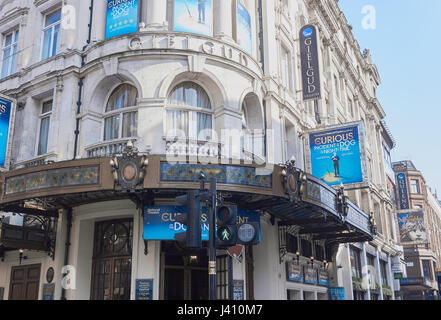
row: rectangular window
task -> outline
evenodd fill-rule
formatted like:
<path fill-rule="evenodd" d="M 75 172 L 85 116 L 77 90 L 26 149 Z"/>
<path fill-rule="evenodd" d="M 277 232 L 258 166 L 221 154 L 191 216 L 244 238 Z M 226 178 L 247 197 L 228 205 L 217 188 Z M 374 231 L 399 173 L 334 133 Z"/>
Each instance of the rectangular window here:
<path fill-rule="evenodd" d="M 420 194 L 419 181 L 414 179 L 411 179 L 411 193 L 416 194 Z"/>
<path fill-rule="evenodd" d="M 352 118 L 354 118 L 354 107 L 353 103 L 351 99 L 348 99 L 348 104 L 349 112 Z"/>
<path fill-rule="evenodd" d="M 189 111 L 173 110 L 168 110 L 167 113 L 166 125 L 168 130 L 166 133 L 167 136 L 178 136 L 183 138 L 188 136 L 189 120 Z"/>
<path fill-rule="evenodd" d="M 19 31 L 17 30 L 7 34 L 2 38 L 4 39 L 2 51 L 1 75 L 1 78 L 7 77 L 15 72 L 15 66 L 17 50 L 17 46 Z"/>
<path fill-rule="evenodd" d="M 212 126 L 212 114 L 200 113 L 198 111 L 197 116 L 197 122 L 198 120 L 197 126 L 198 136 L 198 140 L 211 140 Z"/>
<path fill-rule="evenodd" d="M 424 277 L 429 279 L 432 280 L 432 278 L 431 265 L 430 260 L 422 260 L 423 273 Z"/>
<path fill-rule="evenodd" d="M 368 279 L 369 287 L 372 289 L 376 289 L 376 278 L 375 259 L 373 255 L 367 254 L 367 260 L 368 268 L 367 272 L 368 274 Z"/>
<path fill-rule="evenodd" d="M 49 58 L 57 54 L 57 50 L 59 34 L 61 22 L 61 10 L 58 10 L 50 14 L 46 15 L 45 20 L 45 24 L 43 30 L 43 39 L 42 52 L 41 56 L 42 60 Z"/>
<path fill-rule="evenodd" d="M 360 251 L 358 249 L 351 247 L 350 248 L 350 257 L 351 267 L 352 277 L 355 278 L 361 279 L 362 278 L 361 265 Z"/>
<path fill-rule="evenodd" d="M 337 78 L 338 77 L 334 75 L 334 79 L 335 91 L 338 98 L 340 98 L 340 89 L 339 82 Z"/>
<path fill-rule="evenodd" d="M 123 114 L 122 133 L 122 138 L 132 137 L 136 137 L 137 135 L 137 120 L 138 116 L 137 112 L 128 112 L 130 113 L 125 113 Z"/>
<path fill-rule="evenodd" d="M 170 137 L 177 136 L 184 138 L 188 138 L 198 140 L 207 141 L 212 139 L 213 118 L 212 114 L 205 113 L 201 112 L 177 110 L 168 110 L 167 113 L 166 126 L 167 130 L 166 135 Z"/>
<path fill-rule="evenodd" d="M 228 300 L 229 298 L 229 293 L 230 279 L 229 272 L 230 274 L 229 265 L 229 260 L 232 259 L 228 256 L 221 256 L 217 257 L 217 274 L 216 278 L 217 298 L 219 300 Z"/>
<path fill-rule="evenodd" d="M 51 100 L 43 103 L 42 107 L 42 111 L 40 117 L 40 130 L 38 148 L 38 155 L 42 155 L 47 153 L 48 149 L 48 142 L 50 123 L 50 118 L 52 111 L 52 107 L 53 101 Z"/>
<path fill-rule="evenodd" d="M 283 86 L 289 89 L 290 89 L 289 76 L 290 72 L 289 71 L 289 53 L 283 46 L 281 49 L 281 77 Z"/>
<path fill-rule="evenodd" d="M 381 269 L 382 285 L 384 286 L 388 285 L 387 274 L 387 266 L 386 262 L 382 261 L 380 261 Z"/>
<path fill-rule="evenodd" d="M 120 114 L 117 114 L 117 115 L 109 117 L 105 119 L 105 127 L 104 140 L 106 141 L 111 140 L 118 139 L 119 135 Z"/>

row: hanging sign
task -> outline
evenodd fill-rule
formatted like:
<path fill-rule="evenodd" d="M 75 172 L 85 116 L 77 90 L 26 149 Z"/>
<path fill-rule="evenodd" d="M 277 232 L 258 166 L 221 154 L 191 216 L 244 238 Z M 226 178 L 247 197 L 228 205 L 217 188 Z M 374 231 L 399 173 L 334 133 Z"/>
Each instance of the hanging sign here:
<path fill-rule="evenodd" d="M 13 119 L 13 114 L 14 114 L 13 110 L 15 105 L 14 100 L 6 97 L 0 94 L 0 167 L 7 167 L 9 160 L 9 154 L 8 150 L 10 139 L 9 139 L 12 132 L 11 127 Z"/>
<path fill-rule="evenodd" d="M 315 26 L 311 25 L 307 25 L 302 28 L 300 32 L 300 44 L 301 62 L 302 72 L 303 94 L 303 101 L 312 100 L 316 100 L 321 98 L 320 72 L 319 67 L 318 45 L 317 40 L 317 32 Z"/>
<path fill-rule="evenodd" d="M 251 21 L 251 17 L 247 9 L 246 5 L 239 0 L 236 1 L 237 30 L 237 40 L 239 45 L 246 51 L 250 54 L 252 53 L 252 40 Z"/>
<path fill-rule="evenodd" d="M 213 4 L 212 0 L 174 0 L 174 31 L 193 33 L 208 36 L 213 36 Z"/>
<path fill-rule="evenodd" d="M 399 205 L 401 210 L 405 210 L 409 209 L 409 202 L 407 184 L 406 179 L 406 175 L 403 173 L 399 173 L 397 176 L 397 182 L 399 201 Z"/>
<path fill-rule="evenodd" d="M 356 122 L 343 125 L 332 126 L 322 129 L 312 130 L 307 137 L 307 161 L 311 174 L 318 178 L 322 179 L 330 185 L 335 186 L 368 182 L 367 163 L 365 148 L 365 131 L 363 122 Z"/>
<path fill-rule="evenodd" d="M 297 262 L 292 261 L 287 263 L 287 276 L 289 281 L 303 282 L 303 277 L 302 266 Z"/>
<path fill-rule="evenodd" d="M 138 0 L 107 0 L 107 7 L 106 30 L 105 40 L 117 36 L 132 33 L 138 32 Z"/>
<path fill-rule="evenodd" d="M 144 209 L 144 233 L 143 231 L 144 240 L 175 240 L 175 234 L 186 231 L 186 226 L 176 221 L 176 216 L 187 212 L 187 208 L 184 206 L 146 206 Z M 238 210 L 238 223 L 259 223 L 259 243 L 261 238 L 260 216 L 258 212 L 246 210 Z M 201 223 L 202 237 L 202 241 L 208 241 L 209 239 L 208 207 L 202 207 Z"/>

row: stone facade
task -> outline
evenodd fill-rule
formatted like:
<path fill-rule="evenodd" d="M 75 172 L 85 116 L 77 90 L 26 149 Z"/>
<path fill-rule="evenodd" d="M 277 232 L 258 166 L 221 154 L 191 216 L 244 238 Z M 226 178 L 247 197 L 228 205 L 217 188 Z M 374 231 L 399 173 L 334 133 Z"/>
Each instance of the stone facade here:
<path fill-rule="evenodd" d="M 368 281 L 367 251 L 371 252 L 375 260 L 375 279 L 379 286 L 378 299 L 386 299 L 383 288 L 389 286 L 394 297 L 392 260 L 401 254 L 397 238 L 393 199 L 388 192 L 384 161 L 384 128 L 381 121 L 386 115 L 376 96 L 376 90 L 380 83 L 380 76 L 368 50 L 361 50 L 335 0 L 263 0 L 244 0 L 251 18 L 252 51 L 247 53 L 237 42 L 236 26 L 229 1 L 214 1 L 214 30 L 213 37 L 173 31 L 173 1 L 141 0 L 139 32 L 105 40 L 106 0 L 95 0 L 91 9 L 86 1 L 60 0 L 33 1 L 29 0 L 12 1 L 2 0 L 0 4 L 0 34 L 4 37 L 12 31 L 19 30 L 15 72 L 0 80 L 0 92 L 16 99 L 18 103 L 12 146 L 11 170 L 48 163 L 112 155 L 112 150 L 121 150 L 131 139 L 142 154 L 165 155 L 168 151 L 167 113 L 170 93 L 179 83 L 192 82 L 203 88 L 210 99 L 213 128 L 220 134 L 221 129 L 242 130 L 244 112 L 250 129 L 273 132 L 265 140 L 264 152 L 252 152 L 251 157 L 267 164 L 284 163 L 294 157 L 298 168 L 306 169 L 305 138 L 309 130 L 363 120 L 366 131 L 366 155 L 370 182 L 345 189 L 346 195 L 366 213 L 373 213 L 377 224 L 378 235 L 373 242 L 341 245 L 329 270 L 331 286 L 344 287 L 346 299 L 354 299 L 356 294 L 368 299 L 372 298 Z M 135 278 L 155 278 L 153 298 L 159 299 L 160 259 L 160 243 L 149 242 L 148 251 L 154 253 L 145 257 L 137 251 L 143 251 L 141 219 L 130 201 L 103 204 L 95 203 L 74 208 L 72 235 L 74 239 L 69 260 L 77 269 L 77 290 L 68 290 L 68 299 L 89 299 L 91 267 L 88 261 L 92 248 L 86 244 L 93 240 L 93 223 L 98 220 L 126 216 L 134 216 L 134 250 L 132 290 L 135 286 Z M 327 299 L 327 288 L 287 283 L 285 264 L 279 264 L 278 247 L 278 230 L 265 213 L 262 217 L 262 244 L 254 249 L 254 297 L 258 299 Z M 314 24 L 319 32 L 319 58 L 322 82 L 322 98 L 316 102 L 302 102 L 302 84 L 298 33 L 305 24 Z M 122 84 L 131 84 L 139 94 L 136 103 L 129 111 L 136 112 L 137 122 L 136 135 L 105 140 L 106 105 L 111 93 Z M 61 8 L 64 14 L 72 18 L 75 23 L 62 21 L 55 55 L 43 60 L 44 33 L 47 17 Z M 54 265 L 60 280 L 63 251 L 62 244 L 66 229 L 66 210 L 60 214 L 56 256 L 61 257 L 53 262 L 44 260 L 45 265 Z M 351 248 L 359 251 L 361 262 L 362 292 L 355 293 L 350 255 Z M 44 153 L 39 152 L 44 121 L 48 116 L 50 120 Z M 246 265 L 235 261 L 234 278 L 245 279 Z M 5 263 L 0 263 L 6 274 L 15 261 L 12 254 L 7 254 Z M 47 101 L 52 101 L 51 110 L 45 113 L 42 108 Z M 0 286 L 8 287 L 8 275 L 0 279 Z M 62 289 L 57 285 L 55 295 L 60 295 Z M 33 257 L 28 262 L 36 262 L 41 258 Z M 382 271 L 380 261 L 387 263 Z M 258 182 L 267 186 L 268 181 Z"/>

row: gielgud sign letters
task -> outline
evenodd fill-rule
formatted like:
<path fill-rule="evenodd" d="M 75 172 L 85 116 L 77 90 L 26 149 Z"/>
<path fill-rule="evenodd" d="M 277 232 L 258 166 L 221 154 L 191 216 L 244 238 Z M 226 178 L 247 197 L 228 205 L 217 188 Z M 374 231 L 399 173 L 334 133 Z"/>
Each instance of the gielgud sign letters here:
<path fill-rule="evenodd" d="M 321 99 L 319 63 L 318 54 L 317 33 L 316 28 L 312 25 L 307 25 L 302 28 L 300 32 L 300 46 L 301 58 L 302 72 L 303 94 L 303 101 Z"/>

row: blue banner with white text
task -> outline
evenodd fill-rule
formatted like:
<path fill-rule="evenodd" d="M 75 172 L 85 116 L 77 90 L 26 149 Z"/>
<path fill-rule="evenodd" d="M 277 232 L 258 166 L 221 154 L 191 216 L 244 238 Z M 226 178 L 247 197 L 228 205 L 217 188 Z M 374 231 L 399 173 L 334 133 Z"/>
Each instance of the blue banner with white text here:
<path fill-rule="evenodd" d="M 126 34 L 133 33 L 137 32 L 138 28 L 138 0 L 108 0 L 107 3 L 106 38 L 107 39 L 118 36 Z"/>
<path fill-rule="evenodd" d="M 359 125 L 353 125 L 355 126 L 343 127 L 310 134 L 310 147 L 312 175 L 324 180 L 330 185 L 350 184 L 363 182 L 363 173 L 362 169 Z"/>
<path fill-rule="evenodd" d="M 144 209 L 144 225 L 143 240 L 174 240 L 175 234 L 187 231 L 186 230 L 186 226 L 176 221 L 176 216 L 187 212 L 187 208 L 184 206 L 146 206 Z M 246 210 L 238 210 L 238 223 L 250 223 L 255 222 L 259 223 L 259 240 L 261 239 L 260 230 L 261 230 L 260 223 L 260 216 L 258 212 Z M 203 241 L 209 241 L 209 223 L 208 219 L 209 207 L 202 207 L 201 223 L 202 237 Z"/>

